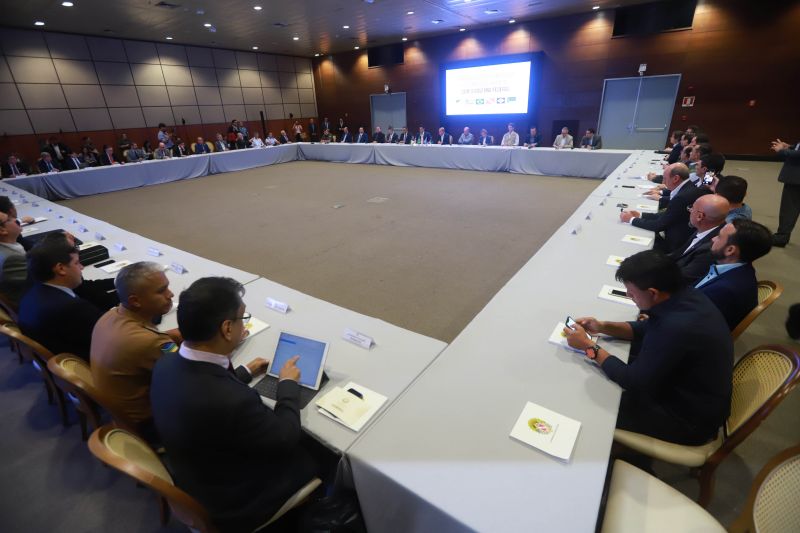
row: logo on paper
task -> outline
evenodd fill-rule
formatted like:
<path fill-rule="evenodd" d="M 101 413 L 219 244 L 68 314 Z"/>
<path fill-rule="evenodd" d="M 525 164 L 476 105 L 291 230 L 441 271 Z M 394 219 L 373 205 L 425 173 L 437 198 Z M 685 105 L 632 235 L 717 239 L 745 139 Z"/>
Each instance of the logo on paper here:
<path fill-rule="evenodd" d="M 539 418 L 532 418 L 528 420 L 528 425 L 530 429 L 538 433 L 545 435 L 552 433 L 553 429 L 552 425 L 544 420 Z"/>

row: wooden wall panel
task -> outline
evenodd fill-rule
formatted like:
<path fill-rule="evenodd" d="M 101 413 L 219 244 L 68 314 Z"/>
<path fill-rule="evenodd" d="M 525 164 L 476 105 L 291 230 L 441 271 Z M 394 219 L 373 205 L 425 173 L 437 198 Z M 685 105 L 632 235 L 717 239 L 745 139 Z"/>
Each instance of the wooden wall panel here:
<path fill-rule="evenodd" d="M 682 81 L 670 129 L 681 129 L 690 124 L 698 124 L 710 135 L 715 149 L 730 154 L 770 155 L 769 140 L 776 137 L 800 140 L 800 108 L 796 97 L 800 79 L 800 2 L 772 3 L 769 8 L 746 0 L 700 0 L 692 29 L 645 36 L 612 38 L 613 12 L 603 11 L 485 29 L 407 42 L 404 65 L 367 69 L 365 51 L 352 51 L 313 61 L 319 113 L 335 122 L 342 115 L 350 125 L 370 126 L 369 95 L 383 92 L 383 83 L 388 82 L 394 92 L 407 91 L 408 125 L 415 129 L 421 123 L 431 130 L 441 125 L 439 65 L 452 61 L 526 52 L 544 52 L 536 115 L 541 130 L 548 133 L 553 120 L 579 120 L 580 131 L 597 125 L 604 78 L 637 76 L 639 63 L 648 63 L 648 75 L 681 73 Z M 477 117 L 469 125 L 475 130 L 485 126 L 497 135 L 505 131 L 505 124 Z M 680 96 L 696 96 L 695 108 L 681 108 Z M 465 125 L 445 122 L 445 126 L 454 133 Z M 748 106 L 750 99 L 756 99 L 756 107 Z M 526 129 L 530 124 L 518 124 L 518 129 Z"/>

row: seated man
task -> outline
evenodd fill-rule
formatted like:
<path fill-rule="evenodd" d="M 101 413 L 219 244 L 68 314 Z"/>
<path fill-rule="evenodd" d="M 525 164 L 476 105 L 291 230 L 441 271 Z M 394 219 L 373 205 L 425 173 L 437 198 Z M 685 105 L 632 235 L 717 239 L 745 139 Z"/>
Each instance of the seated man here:
<path fill-rule="evenodd" d="M 23 162 L 19 160 L 17 156 L 12 154 L 8 158 L 7 162 L 2 165 L 2 178 L 24 176 L 28 174 L 29 172 L 27 165 Z"/>
<path fill-rule="evenodd" d="M 670 141 L 671 146 L 669 155 L 666 160 L 667 164 L 673 164 L 679 162 L 680 160 L 681 153 L 683 149 L 683 145 L 681 142 L 681 138 L 684 134 L 681 130 L 676 130 L 671 134 Z"/>
<path fill-rule="evenodd" d="M 358 144 L 364 144 L 369 143 L 369 137 L 367 133 L 365 131 L 363 127 L 359 127 L 355 142 Z"/>
<path fill-rule="evenodd" d="M 565 125 L 562 129 L 560 134 L 556 136 L 553 145 L 554 148 L 560 149 L 573 148 L 573 137 L 569 134 L 569 130 Z"/>
<path fill-rule="evenodd" d="M 477 144 L 483 146 L 494 145 L 494 137 L 489 135 L 487 129 L 482 129 L 481 134 L 478 140 Z"/>
<path fill-rule="evenodd" d="M 514 124 L 510 122 L 507 126 L 507 133 L 505 133 L 501 141 L 501 146 L 518 146 L 520 143 L 519 135 L 514 129 Z"/>
<path fill-rule="evenodd" d="M 541 136 L 538 132 L 538 130 L 535 126 L 530 128 L 530 132 L 525 141 L 524 146 L 531 148 L 537 147 L 541 145 Z"/>
<path fill-rule="evenodd" d="M 106 397 L 114 413 L 121 417 L 150 442 L 156 442 L 149 397 L 149 389 L 152 370 L 157 360 L 164 353 L 175 352 L 181 340 L 179 330 L 161 332 L 157 327 L 164 315 L 170 311 L 173 297 L 163 266 L 153 262 L 136 262 L 125 267 L 116 275 L 115 286 L 120 299 L 120 305 L 106 312 L 96 323 L 91 337 L 91 369 L 95 387 Z"/>
<path fill-rule="evenodd" d="M 262 148 L 266 147 L 264 142 L 260 137 L 260 136 L 259 132 L 254 132 L 253 136 L 250 140 L 250 147 L 255 148 Z"/>
<path fill-rule="evenodd" d="M 446 131 L 444 127 L 439 127 L 436 139 L 436 143 L 440 145 L 452 145 L 452 136 L 448 133 Z"/>
<path fill-rule="evenodd" d="M 414 140 L 415 140 L 416 144 L 431 144 L 431 136 L 430 132 L 427 132 L 423 126 L 420 126 L 417 135 Z"/>
<path fill-rule="evenodd" d="M 710 193 L 709 189 L 695 187 L 689 180 L 689 172 L 687 167 L 680 163 L 667 166 L 664 175 L 664 184 L 670 192 L 670 200 L 665 210 L 657 213 L 643 213 L 633 210 L 627 210 L 620 213 L 620 220 L 640 228 L 652 231 L 656 234 L 654 247 L 665 253 L 670 253 L 682 245 L 688 238 L 691 233 L 688 208 L 701 196 Z M 658 233 L 664 232 L 663 239 Z"/>
<path fill-rule="evenodd" d="M 387 132 L 385 138 L 385 143 L 393 144 L 398 142 L 399 138 L 399 134 L 395 132 L 394 128 L 390 125 L 387 130 Z"/>
<path fill-rule="evenodd" d="M 107 166 L 119 164 L 119 161 L 116 160 L 113 151 L 113 147 L 108 145 L 104 145 L 103 152 L 100 157 L 100 162 L 101 166 Z"/>
<path fill-rule="evenodd" d="M 198 137 L 195 144 L 194 149 L 194 154 L 200 154 L 211 153 L 211 149 L 209 147 L 206 143 L 203 137 Z"/>
<path fill-rule="evenodd" d="M 167 149 L 164 142 L 159 142 L 158 146 L 154 152 L 153 158 L 157 160 L 168 159 L 172 158 L 172 154 L 171 154 L 169 149 Z"/>
<path fill-rule="evenodd" d="M 726 224 L 712 242 L 711 253 L 716 262 L 709 270 L 706 276 L 697 283 L 696 288 L 707 296 L 717 307 L 723 315 L 731 332 L 758 303 L 758 293 L 756 277 L 752 262 L 765 255 L 771 250 L 771 233 L 766 227 L 750 220 L 736 219 Z"/>
<path fill-rule="evenodd" d="M 214 141 L 215 148 L 217 152 L 226 151 L 230 150 L 228 144 L 221 133 L 217 133 L 215 143 Z"/>
<path fill-rule="evenodd" d="M 580 147 L 588 149 L 602 149 L 602 141 L 601 136 L 597 135 L 593 128 L 587 128 L 585 135 L 581 140 Z"/>
<path fill-rule="evenodd" d="M 52 156 L 47 152 L 41 152 L 40 157 L 41 158 L 37 161 L 37 165 L 41 173 L 46 173 L 59 172 L 59 168 L 56 166 L 52 160 Z"/>
<path fill-rule="evenodd" d="M 349 129 L 347 126 L 343 127 L 341 137 L 338 142 L 341 143 L 352 143 L 353 141 L 352 136 L 349 131 Z"/>
<path fill-rule="evenodd" d="M 400 134 L 399 135 L 398 140 L 398 144 L 405 144 L 407 145 L 411 143 L 412 137 L 409 133 L 407 127 L 403 127 Z"/>
<path fill-rule="evenodd" d="M 463 145 L 469 145 L 473 144 L 474 136 L 471 132 L 469 127 L 464 127 L 463 131 L 458 140 L 456 144 Z"/>
<path fill-rule="evenodd" d="M 320 142 L 324 144 L 328 144 L 332 141 L 333 137 L 331 134 L 329 129 L 325 129 L 321 137 Z M 269 141 L 269 136 L 268 139 Z"/>
<path fill-rule="evenodd" d="M 698 187 L 710 185 L 713 181 L 713 177 L 720 175 L 725 165 L 725 158 L 722 154 L 716 153 L 712 153 L 701 156 L 696 165 L 693 173 L 690 173 L 690 180 Z"/>
<path fill-rule="evenodd" d="M 173 153 L 173 157 L 185 157 L 192 154 L 182 139 L 178 139 L 172 151 Z"/>
<path fill-rule="evenodd" d="M 213 522 L 220 531 L 251 531 L 266 523 L 290 496 L 315 476 L 317 467 L 307 451 L 301 446 L 300 398 L 300 370 L 296 367 L 297 356 L 289 360 L 280 370 L 275 410 L 264 405 L 258 393 L 245 384 L 250 379 L 237 372 L 237 378 L 231 374 L 231 354 L 244 337 L 249 316 L 242 300 L 244 287 L 230 278 L 204 278 L 195 282 L 179 296 L 178 323 L 184 341 L 178 353 L 167 353 L 160 357 L 153 370 L 150 394 L 153 415 L 157 431 L 166 449 L 176 485 L 198 500 L 208 511 Z M 260 360 L 252 368 L 255 374 L 265 370 L 265 360 Z"/>
<path fill-rule="evenodd" d="M 374 143 L 385 143 L 386 141 L 386 136 L 381 130 L 380 126 L 376 126 L 372 141 Z"/>
<path fill-rule="evenodd" d="M 290 144 L 291 142 L 285 130 L 281 130 L 278 139 L 278 143 L 281 144 Z"/>
<path fill-rule="evenodd" d="M 752 210 L 744 201 L 747 191 L 748 183 L 743 177 L 728 175 L 719 178 L 714 187 L 714 192 L 728 200 L 730 204 L 730 210 L 725 221 L 729 223 L 736 219 L 752 219 Z"/>
<path fill-rule="evenodd" d="M 127 158 L 129 162 L 139 162 L 144 161 L 148 158 L 143 149 L 139 148 L 138 144 L 134 142 L 131 143 L 131 148 L 129 148 L 127 154 Z"/>
<path fill-rule="evenodd" d="M 22 229 L 16 218 L 5 212 L 0 211 L 0 291 L 16 308 L 28 286 L 28 277 L 25 250 L 22 244 L 18 241 L 21 235 Z"/>
<path fill-rule="evenodd" d="M 729 210 L 729 202 L 720 195 L 708 194 L 698 198 L 690 208 L 690 224 L 695 230 L 685 243 L 669 255 L 678 265 L 687 284 L 693 285 L 701 278 L 707 274 L 709 268 L 714 260 L 711 253 L 712 239 L 717 236 L 725 222 L 725 218 Z"/>
<path fill-rule="evenodd" d="M 647 250 L 628 257 L 617 270 L 616 279 L 624 284 L 630 297 L 640 309 L 648 314 L 648 320 L 625 322 L 603 322 L 591 317 L 578 319 L 574 329 L 564 328 L 570 346 L 585 351 L 588 357 L 596 362 L 607 376 L 623 388 L 617 423 L 617 428 L 647 435 L 673 443 L 696 446 L 714 439 L 729 413 L 732 389 L 733 343 L 723 317 L 709 299 L 693 288 L 685 288 L 680 271 L 673 261 L 657 251 Z M 603 334 L 633 341 L 633 347 L 627 364 L 586 337 L 586 333 Z"/>
<path fill-rule="evenodd" d="M 82 282 L 82 266 L 79 261 L 78 249 L 67 241 L 63 234 L 49 234 L 28 253 L 28 266 L 30 276 L 35 282 L 22 298 L 19 309 L 19 327 L 24 334 L 39 342 L 54 354 L 70 353 L 89 361 L 92 330 L 103 312 L 88 301 L 76 295 L 74 291 Z"/>

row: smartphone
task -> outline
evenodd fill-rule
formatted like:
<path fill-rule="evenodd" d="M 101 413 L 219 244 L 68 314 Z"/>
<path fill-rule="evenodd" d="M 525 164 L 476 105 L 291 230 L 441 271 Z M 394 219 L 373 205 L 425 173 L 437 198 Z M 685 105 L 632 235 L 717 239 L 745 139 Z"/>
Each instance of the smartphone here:
<path fill-rule="evenodd" d="M 624 209 L 628 207 L 628 204 L 624 203 L 619 203 L 615 206 L 621 209 Z"/>
<path fill-rule="evenodd" d="M 115 262 L 115 259 L 108 259 L 108 260 L 97 263 L 96 262 L 93 266 L 96 268 L 100 268 L 107 265 L 111 264 Z"/>
<path fill-rule="evenodd" d="M 631 185 L 622 185 L 623 188 L 635 188 L 635 186 Z"/>
<path fill-rule="evenodd" d="M 575 330 L 575 325 L 577 325 L 577 323 L 571 316 L 567 316 L 565 323 L 566 327 L 571 328 L 569 329 Z M 591 339 L 591 335 L 589 333 L 585 333 L 587 337 Z"/>
<path fill-rule="evenodd" d="M 632 299 L 628 295 L 626 291 L 615 289 L 610 290 L 611 295 L 612 295 L 623 298 L 630 299 Z"/>

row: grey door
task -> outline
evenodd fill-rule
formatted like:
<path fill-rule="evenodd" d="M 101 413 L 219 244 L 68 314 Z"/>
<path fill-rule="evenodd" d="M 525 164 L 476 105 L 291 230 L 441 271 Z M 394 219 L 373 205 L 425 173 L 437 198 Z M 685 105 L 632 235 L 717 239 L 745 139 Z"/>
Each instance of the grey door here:
<path fill-rule="evenodd" d="M 668 75 L 610 79 L 605 79 L 598 129 L 598 133 L 602 136 L 603 148 L 632 149 L 663 149 L 667 141 L 681 75 Z"/>
<path fill-rule="evenodd" d="M 370 95 L 372 125 L 373 129 L 379 125 L 385 133 L 390 124 L 396 130 L 406 126 L 406 93 L 403 92 L 388 94 L 376 94 Z"/>

